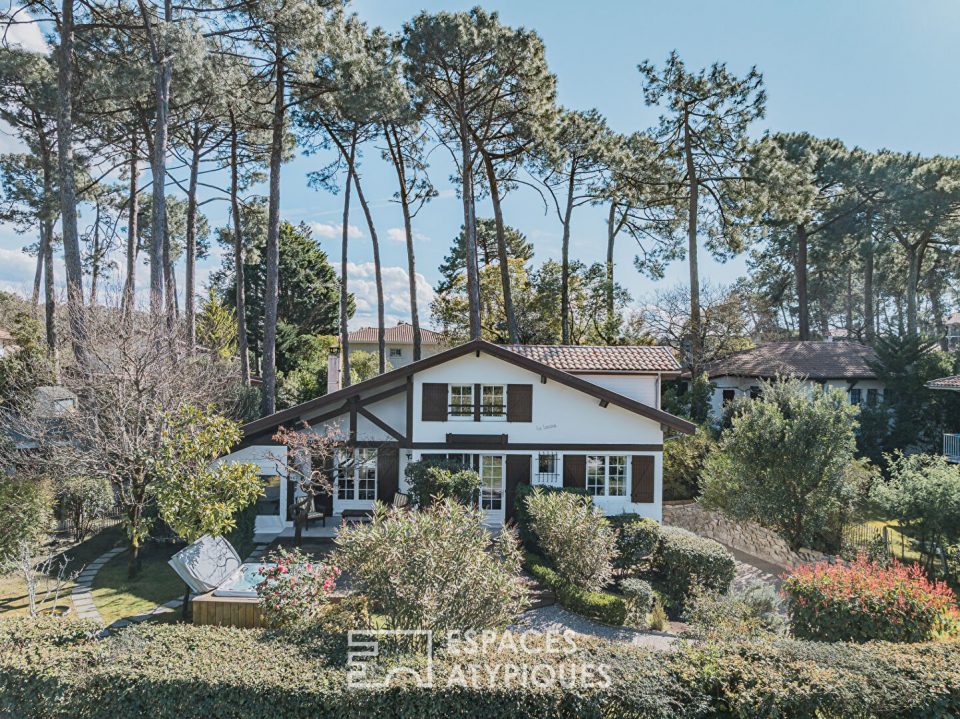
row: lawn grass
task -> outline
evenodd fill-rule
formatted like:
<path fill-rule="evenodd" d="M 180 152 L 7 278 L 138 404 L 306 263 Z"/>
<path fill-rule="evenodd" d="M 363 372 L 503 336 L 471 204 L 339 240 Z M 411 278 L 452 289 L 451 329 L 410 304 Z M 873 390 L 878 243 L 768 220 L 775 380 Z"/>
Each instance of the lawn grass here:
<path fill-rule="evenodd" d="M 108 528 L 88 538 L 82 543 L 65 547 L 59 552 L 59 556 L 68 558 L 67 573 L 71 575 L 78 573 L 89 563 L 124 540 L 124 532 L 121 526 Z M 0 614 L 26 614 L 29 607 L 25 584 L 21 578 L 13 574 L 0 577 Z M 70 605 L 70 591 L 74 585 L 72 581 L 66 583 L 58 603 L 62 605 Z"/>
<path fill-rule="evenodd" d="M 109 624 L 116 620 L 140 614 L 172 599 L 182 597 L 185 590 L 183 582 L 167 564 L 167 560 L 183 547 L 177 545 L 148 543 L 141 551 L 142 568 L 134 579 L 128 578 L 128 554 L 124 552 L 111 560 L 97 573 L 92 586 L 93 600 L 105 623 Z"/>

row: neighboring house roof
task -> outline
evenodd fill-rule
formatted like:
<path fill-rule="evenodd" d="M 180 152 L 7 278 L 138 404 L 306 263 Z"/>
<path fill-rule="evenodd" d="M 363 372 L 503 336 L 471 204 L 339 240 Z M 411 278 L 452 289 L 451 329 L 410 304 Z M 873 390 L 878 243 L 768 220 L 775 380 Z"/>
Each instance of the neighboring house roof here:
<path fill-rule="evenodd" d="M 641 373 L 656 372 L 678 373 L 681 368 L 670 348 L 655 346 L 586 346 L 564 345 L 500 345 L 512 352 L 567 372 L 626 373 Z"/>
<path fill-rule="evenodd" d="M 40 418 L 55 418 L 75 409 L 78 401 L 77 395 L 63 386 L 38 386 L 34 393 L 33 416 Z"/>
<path fill-rule="evenodd" d="M 413 344 L 413 328 L 411 324 L 405 322 L 401 322 L 394 327 L 385 328 L 384 333 L 386 342 L 393 344 Z M 348 342 L 367 343 L 378 343 L 378 327 L 363 327 L 348 334 Z M 436 332 L 420 327 L 421 344 L 439 344 L 442 336 Z"/>
<path fill-rule="evenodd" d="M 945 324 L 948 325 L 960 324 L 960 313 L 954 313 L 950 315 L 945 319 Z"/>
<path fill-rule="evenodd" d="M 869 364 L 877 359 L 872 348 L 853 341 L 790 341 L 766 343 L 755 348 L 734 353 L 709 364 L 704 368 L 710 377 L 729 376 L 771 378 L 779 375 L 808 378 L 816 380 L 839 379 L 876 379 L 876 374 Z"/>
<path fill-rule="evenodd" d="M 929 381 L 924 385 L 928 388 L 938 390 L 960 391 L 960 375 L 945 377 Z"/>
<path fill-rule="evenodd" d="M 537 360 L 483 340 L 473 340 L 364 381 L 246 424 L 241 428 L 246 439 L 272 431 L 284 423 L 299 422 L 307 415 L 329 408 L 329 412 L 320 415 L 326 418 L 332 418 L 349 410 L 349 400 L 378 388 L 394 383 L 409 376 L 472 352 L 485 353 L 526 369 L 639 415 L 652 419 L 679 431 L 692 434 L 695 430 L 695 424 L 620 394 Z M 386 390 L 383 394 L 388 396 L 397 390 Z"/>

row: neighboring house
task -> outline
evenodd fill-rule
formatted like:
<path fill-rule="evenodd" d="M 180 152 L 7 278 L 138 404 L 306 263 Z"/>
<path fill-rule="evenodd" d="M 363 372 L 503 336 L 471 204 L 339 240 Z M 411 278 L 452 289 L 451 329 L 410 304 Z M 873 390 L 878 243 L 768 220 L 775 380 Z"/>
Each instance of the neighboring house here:
<path fill-rule="evenodd" d="M 960 433 L 944 433 L 943 440 L 943 453 L 949 462 L 956 463 L 960 463 Z M 960 375 L 956 375 L 937 379 L 927 382 L 925 386 L 930 389 L 944 391 L 960 392 Z"/>
<path fill-rule="evenodd" d="M 947 346 L 948 350 L 953 351 L 960 349 L 960 313 L 953 313 L 945 319 L 946 335 Z"/>
<path fill-rule="evenodd" d="M 16 348 L 14 337 L 10 332 L 4 329 L 0 328 L 0 357 L 12 351 Z"/>
<path fill-rule="evenodd" d="M 852 404 L 877 405 L 883 398 L 884 388 L 870 365 L 877 358 L 872 348 L 854 341 L 790 341 L 765 343 L 755 348 L 733 353 L 704 367 L 714 387 L 711 403 L 714 415 L 720 417 L 725 405 L 741 396 L 759 396 L 762 381 L 782 376 L 801 379 L 810 384 L 844 390 Z"/>
<path fill-rule="evenodd" d="M 333 433 L 349 439 L 351 450 L 342 457 L 333 473 L 334 492 L 318 507 L 329 517 L 372 508 L 375 500 L 391 502 L 396 492 L 406 492 L 405 468 L 410 461 L 449 457 L 477 470 L 483 480 L 478 502 L 489 525 L 500 525 L 514 518 L 516 486 L 523 483 L 584 488 L 605 513 L 633 512 L 661 520 L 663 435 L 666 428 L 691 434 L 694 425 L 659 409 L 660 381 L 679 376 L 680 367 L 668 348 L 650 347 L 501 346 L 477 339 L 243 426 L 242 446 L 222 460 L 257 462 L 274 499 L 263 503 L 257 531 L 280 531 L 292 527 L 288 508 L 300 489 L 287 476 L 287 449 L 271 440 L 280 425 L 294 428 L 306 421 L 310 431 Z"/>
<path fill-rule="evenodd" d="M 29 416 L 9 416 L 4 419 L 4 430 L 18 450 L 33 450 L 39 448 L 41 439 L 48 441 L 64 441 L 68 439 L 63 418 L 69 413 L 76 410 L 78 398 L 73 392 L 61 386 L 39 386 L 34 390 L 33 399 Z"/>
<path fill-rule="evenodd" d="M 413 360 L 413 351 L 414 337 L 412 324 L 401 322 L 394 327 L 385 328 L 386 359 L 394 369 L 410 364 Z M 358 351 L 362 351 L 376 354 L 379 350 L 378 339 L 378 329 L 374 327 L 364 327 L 349 333 L 348 337 L 350 355 Z M 421 358 L 429 357 L 440 351 L 441 335 L 433 331 L 421 327 L 420 331 L 421 343 Z"/>

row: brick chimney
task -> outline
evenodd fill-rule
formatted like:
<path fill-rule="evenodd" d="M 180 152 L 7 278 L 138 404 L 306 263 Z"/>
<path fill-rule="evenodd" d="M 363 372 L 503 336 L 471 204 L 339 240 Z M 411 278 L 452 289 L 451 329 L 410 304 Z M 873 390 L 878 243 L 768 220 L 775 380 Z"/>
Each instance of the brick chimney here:
<path fill-rule="evenodd" d="M 335 348 L 330 351 L 328 358 L 327 394 L 337 391 L 341 388 L 341 365 L 339 349 Z"/>

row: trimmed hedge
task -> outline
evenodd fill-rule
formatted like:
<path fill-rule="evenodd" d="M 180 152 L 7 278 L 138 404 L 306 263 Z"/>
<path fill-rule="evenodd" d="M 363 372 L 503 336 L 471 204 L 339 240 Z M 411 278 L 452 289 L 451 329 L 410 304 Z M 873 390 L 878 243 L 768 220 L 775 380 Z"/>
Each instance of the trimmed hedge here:
<path fill-rule="evenodd" d="M 625 623 L 629 610 L 628 603 L 622 598 L 614 594 L 584 590 L 564 581 L 560 574 L 544 563 L 540 558 L 528 554 L 526 564 L 528 571 L 539 581 L 554 591 L 560 604 L 574 613 L 608 624 L 619 626 Z"/>
<path fill-rule="evenodd" d="M 643 569 L 657 550 L 661 541 L 660 524 L 655 520 L 632 513 L 611 515 L 607 518 L 617 531 L 617 546 L 618 554 L 614 561 L 614 566 L 621 570 L 631 572 Z"/>
<path fill-rule="evenodd" d="M 649 576 L 655 586 L 671 604 L 669 610 L 679 613 L 697 585 L 708 591 L 722 593 L 726 592 L 735 575 L 735 559 L 729 551 L 717 542 L 676 527 L 660 527 L 661 540 L 660 545 L 652 560 Z"/>
<path fill-rule="evenodd" d="M 399 672 L 387 688 L 349 689 L 345 670 L 312 645 L 265 631 L 189 625 L 134 625 L 99 642 L 89 637 L 94 626 L 50 620 L 0 620 L 0 715 L 25 719 L 187 719 L 241 717 L 245 719 L 350 719 L 364 717 L 487 717 L 598 719 L 606 717 L 705 719 L 741 717 L 846 718 L 948 717 L 960 715 L 960 644 L 832 644 L 786 640 L 752 643 L 696 644 L 660 653 L 625 644 L 577 637 L 575 653 L 531 658 L 520 651 L 490 651 L 466 658 L 436 654 L 433 688 L 417 686 L 409 675 Z M 508 663 L 547 665 L 558 669 L 558 679 L 547 687 L 517 680 L 471 685 L 455 680 L 464 666 L 496 667 Z M 570 685 L 559 678 L 561 668 L 581 663 L 604 668 L 610 685 Z"/>

